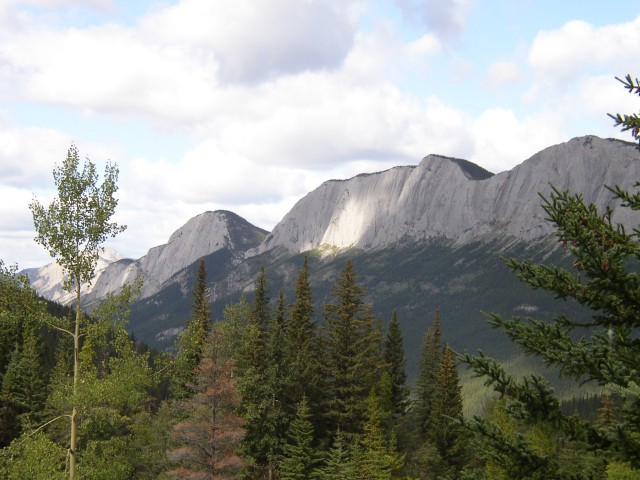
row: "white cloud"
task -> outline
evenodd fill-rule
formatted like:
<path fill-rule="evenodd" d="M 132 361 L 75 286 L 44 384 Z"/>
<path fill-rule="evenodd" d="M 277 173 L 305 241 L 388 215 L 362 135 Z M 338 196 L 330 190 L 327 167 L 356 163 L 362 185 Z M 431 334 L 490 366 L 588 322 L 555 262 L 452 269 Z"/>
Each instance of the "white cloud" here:
<path fill-rule="evenodd" d="M 519 67 L 514 62 L 508 61 L 499 61 L 491 64 L 484 79 L 484 83 L 491 88 L 500 88 L 514 83 L 522 79 L 522 73 Z"/>
<path fill-rule="evenodd" d="M 442 44 L 438 37 L 432 33 L 427 33 L 416 40 L 411 42 L 405 47 L 409 58 L 413 59 L 425 56 L 430 56 L 437 53 L 439 53 L 443 50 Z"/>
<path fill-rule="evenodd" d="M 470 14 L 473 4 L 473 0 L 396 0 L 396 4 L 400 7 L 407 21 L 414 23 L 419 22 L 426 26 L 440 37 L 448 40 L 457 38 L 461 34 L 465 27 L 468 15 Z"/>
<path fill-rule="evenodd" d="M 141 32 L 153 38 L 157 42 L 199 51 L 200 55 L 209 56 L 219 65 L 222 78 L 234 82 L 260 82 L 277 75 L 298 73 L 310 70 L 339 68 L 350 48 L 355 32 L 356 3 L 342 0 L 330 0 L 319 2 L 303 2 L 296 0 L 253 1 L 249 0 L 182 0 L 178 4 L 146 17 L 141 24 Z"/>
<path fill-rule="evenodd" d="M 475 144 L 474 152 L 470 160 L 495 173 L 510 169 L 519 164 L 542 149 L 565 140 L 563 136 L 562 121 L 557 112 L 543 112 L 519 120 L 513 111 L 508 109 L 493 108 L 486 111 L 476 119 L 472 127 Z"/>
<path fill-rule="evenodd" d="M 3 185 L 21 188 L 43 186 L 50 182 L 52 169 L 56 161 L 62 160 L 71 142 L 69 138 L 59 131 L 34 127 L 21 128 L 13 124 L 6 118 L 0 117 L 0 177 Z"/>
<path fill-rule="evenodd" d="M 612 25 L 596 27 L 586 22 L 577 20 L 569 22 L 559 29 L 540 32 L 533 40 L 529 54 L 529 63 L 537 76 L 535 88 L 540 89 L 547 88 L 568 89 L 582 76 L 596 69 L 608 69 L 612 74 L 625 75 L 628 69 L 638 64 L 638 54 L 635 46 L 640 44 L 640 16 L 633 21 Z"/>
<path fill-rule="evenodd" d="M 640 100 L 637 95 L 632 95 L 617 81 L 613 77 L 606 75 L 600 75 L 587 78 L 578 86 L 576 98 L 577 102 L 576 109 L 580 106 L 585 113 L 600 115 L 605 119 L 608 112 L 613 114 L 617 113 L 626 114 L 632 113 L 640 111 Z M 607 120 L 610 124 L 612 120 Z"/>

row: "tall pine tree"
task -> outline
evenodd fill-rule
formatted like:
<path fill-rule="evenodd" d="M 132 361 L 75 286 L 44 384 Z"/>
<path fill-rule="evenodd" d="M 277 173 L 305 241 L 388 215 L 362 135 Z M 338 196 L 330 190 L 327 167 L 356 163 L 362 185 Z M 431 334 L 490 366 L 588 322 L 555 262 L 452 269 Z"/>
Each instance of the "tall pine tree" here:
<path fill-rule="evenodd" d="M 211 318 L 209 303 L 209 292 L 206 282 L 207 271 L 204 259 L 200 259 L 193 294 L 192 316 L 185 329 L 179 338 L 178 351 L 175 362 L 176 370 L 172 379 L 173 383 L 174 395 L 178 398 L 185 398 L 193 394 L 195 386 L 195 373 L 204 351 L 206 338 L 211 328 Z"/>
<path fill-rule="evenodd" d="M 468 456 L 468 433 L 458 421 L 462 418 L 462 403 L 461 386 L 459 380 L 454 353 L 449 347 L 445 346 L 441 361 L 436 374 L 436 384 L 433 397 L 431 420 L 431 429 L 428 433 L 429 440 L 433 443 L 439 454 L 440 460 L 434 468 L 439 476 L 446 474 L 453 478 L 457 476 L 467 462 Z"/>
<path fill-rule="evenodd" d="M 384 480 L 391 479 L 396 471 L 400 470 L 404 463 L 404 455 L 397 453 L 394 436 L 388 442 L 382 427 L 382 421 L 378 398 L 373 388 L 367 400 L 367 416 L 360 442 L 359 448 L 354 460 L 356 473 L 354 478 L 372 480 Z"/>
<path fill-rule="evenodd" d="M 298 274 L 295 286 L 295 301 L 291 306 L 289 315 L 285 325 L 285 359 L 291 379 L 290 394 L 290 405 L 297 406 L 305 397 L 308 402 L 311 418 L 315 428 L 320 430 L 320 412 L 325 391 L 321 369 L 321 354 L 320 339 L 314 316 L 314 301 L 310 283 L 307 257 L 305 256 L 303 265 Z"/>
<path fill-rule="evenodd" d="M 415 410 L 416 420 L 420 435 L 423 441 L 427 439 L 432 428 L 433 410 L 433 401 L 437 383 L 437 374 L 441 361 L 443 344 L 442 343 L 441 320 L 440 311 L 436 310 L 432 324 L 425 334 L 419 368 L 419 375 L 417 381 L 417 396 Z"/>
<path fill-rule="evenodd" d="M 406 361 L 402 335 L 396 311 L 394 311 L 392 315 L 384 345 L 383 353 L 383 357 L 388 369 L 391 380 L 391 393 L 392 413 L 395 415 L 402 415 L 406 413 L 409 401 L 409 390 L 406 384 Z"/>
<path fill-rule="evenodd" d="M 318 456 L 313 445 L 314 441 L 314 434 L 307 400 L 304 396 L 299 406 L 296 417 L 291 424 L 288 430 L 288 440 L 284 447 L 283 458 L 280 468 L 280 478 L 283 480 L 305 480 L 314 478 L 314 473 L 318 463 Z"/>
<path fill-rule="evenodd" d="M 332 291 L 334 302 L 325 304 L 324 309 L 325 324 L 324 332 L 326 371 L 330 401 L 327 414 L 331 425 L 329 431 L 334 432 L 339 429 L 346 434 L 357 433 L 361 431 L 367 413 L 367 399 L 370 389 L 376 385 L 382 364 L 381 353 L 382 336 L 379 323 L 373 316 L 369 305 L 364 302 L 366 292 L 357 282 L 353 263 L 349 260 L 340 274 Z"/>
<path fill-rule="evenodd" d="M 239 390 L 242 399 L 239 411 L 246 421 L 246 435 L 242 445 L 247 456 L 251 458 L 253 474 L 274 478 L 277 466 L 286 438 L 286 431 L 295 411 L 289 407 L 288 391 L 290 383 L 288 370 L 285 366 L 284 343 L 284 327 L 286 312 L 284 293 L 280 293 L 275 313 L 271 313 L 268 283 L 264 268 L 261 268 L 255 283 L 256 287 L 254 301 L 250 312 L 237 369 Z"/>

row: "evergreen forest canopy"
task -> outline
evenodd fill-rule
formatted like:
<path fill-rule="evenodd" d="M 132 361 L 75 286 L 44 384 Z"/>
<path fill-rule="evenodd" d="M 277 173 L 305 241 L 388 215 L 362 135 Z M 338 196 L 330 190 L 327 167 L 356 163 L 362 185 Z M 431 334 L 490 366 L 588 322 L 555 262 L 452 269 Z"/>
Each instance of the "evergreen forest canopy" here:
<path fill-rule="evenodd" d="M 17 268 L 0 265 L 0 477 L 10 479 L 183 479 L 245 478 L 250 479 L 628 479 L 640 477 L 640 313 L 640 280 L 631 267 L 640 259 L 639 229 L 629 232 L 612 222 L 610 211 L 601 212 L 568 192 L 556 191 L 542 203 L 563 247 L 575 258 L 572 269 L 511 259 L 505 261 L 523 282 L 587 306 L 593 314 L 589 323 L 561 316 L 549 322 L 489 315 L 489 324 L 502 330 L 526 354 L 535 355 L 578 384 L 595 385 L 603 393 L 589 402 L 588 414 L 578 414 L 575 405 L 562 405 L 546 380 L 537 374 L 513 379 L 500 364 L 483 354 L 456 354 L 443 342 L 441 312 L 424 312 L 434 320 L 424 334 L 415 389 L 408 388 L 403 337 L 395 312 L 385 332 L 358 280 L 354 265 L 348 260 L 335 280 L 329 300 L 319 307 L 313 297 L 306 257 L 298 271 L 293 299 L 271 291 L 264 268 L 255 280 L 255 298 L 226 306 L 223 317 L 212 323 L 205 260 L 199 261 L 190 318 L 172 354 L 150 350 L 126 333 L 130 307 L 141 287 L 141 279 L 109 298 L 89 315 L 80 310 L 80 284 L 91 278 L 102 243 L 126 228 L 110 221 L 117 205 L 117 167 L 108 164 L 101 185 L 94 165 L 87 159 L 81 167 L 76 148 L 72 145 L 62 166 L 53 169 L 58 196 L 47 208 L 35 200 L 31 205 L 38 241 L 67 272 L 66 289 L 76 292 L 75 311 L 39 299 Z M 481 415 L 464 419 L 458 361 L 470 367 L 497 394 Z M 640 142 L 639 116 L 617 114 L 612 119 Z M 640 211 L 640 195 L 608 186 L 622 206 Z M 628 76 L 620 81 L 631 93 L 640 94 L 640 83 Z M 323 315 L 321 325 L 314 321 L 316 309 Z"/>

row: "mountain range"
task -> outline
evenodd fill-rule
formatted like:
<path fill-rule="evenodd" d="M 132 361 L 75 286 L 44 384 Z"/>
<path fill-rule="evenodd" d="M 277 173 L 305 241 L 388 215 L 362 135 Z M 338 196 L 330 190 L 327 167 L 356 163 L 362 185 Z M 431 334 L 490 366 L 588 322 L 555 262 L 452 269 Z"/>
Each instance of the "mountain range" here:
<path fill-rule="evenodd" d="M 132 312 L 131 330 L 141 339 L 158 348 L 170 348 L 189 315 L 196 264 L 201 257 L 206 260 L 213 316 L 220 319 L 225 305 L 244 296 L 250 299 L 254 280 L 260 267 L 264 265 L 273 293 L 282 288 L 293 302 L 293 284 L 304 257 L 308 257 L 319 322 L 323 303 L 329 300 L 331 288 L 347 257 L 353 261 L 361 284 L 368 291 L 373 310 L 386 324 L 395 309 L 403 328 L 410 372 L 414 367 L 422 339 L 437 307 L 441 310 L 446 341 L 459 350 L 481 348 L 504 358 L 514 352 L 511 347 L 484 323 L 483 310 L 548 318 L 557 313 L 587 314 L 577 307 L 521 285 L 500 259 L 501 255 L 571 264 L 555 240 L 553 226 L 546 220 L 540 195 L 548 197 L 553 187 L 581 194 L 586 202 L 595 204 L 601 209 L 611 204 L 615 220 L 627 226 L 635 225 L 634 212 L 611 203 L 612 195 L 605 185 L 631 189 L 640 177 L 640 152 L 632 142 L 586 136 L 546 148 L 509 171 L 493 174 L 469 161 L 432 154 L 414 166 L 398 166 L 382 172 L 359 175 L 346 180 L 328 180 L 299 200 L 270 233 L 258 228 L 230 211 L 202 212 L 173 233 L 166 244 L 153 247 L 141 259 L 127 259 L 106 251 L 94 282 L 83 291 L 87 309 L 140 274 L 145 278 L 142 293 Z M 26 271 L 35 289 L 42 295 L 65 304 L 73 300 L 61 290 L 62 275 L 54 264 Z"/>

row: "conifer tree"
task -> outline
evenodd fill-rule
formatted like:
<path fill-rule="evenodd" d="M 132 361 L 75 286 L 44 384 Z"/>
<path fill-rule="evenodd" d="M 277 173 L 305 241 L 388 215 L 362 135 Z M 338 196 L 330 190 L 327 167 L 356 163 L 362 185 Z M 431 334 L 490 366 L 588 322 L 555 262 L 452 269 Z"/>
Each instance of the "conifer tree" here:
<path fill-rule="evenodd" d="M 25 430 L 37 428 L 41 423 L 47 395 L 48 380 L 40 356 L 41 348 L 38 336 L 32 329 L 24 334 L 24 340 L 22 345 L 17 346 L 2 380 L 0 395 L 4 409 L 8 408 L 13 415 L 15 420 L 21 424 Z M 3 415 L 9 412 L 3 411 Z"/>
<path fill-rule="evenodd" d="M 234 413 L 239 404 L 239 398 L 233 377 L 233 359 L 222 357 L 220 350 L 220 333 L 214 330 L 207 339 L 202 359 L 196 370 L 196 391 L 192 397 L 179 403 L 179 407 L 186 415 L 186 419 L 175 425 L 171 436 L 178 446 L 169 452 L 169 459 L 177 466 L 168 473 L 171 477 L 179 479 L 188 478 L 214 479 L 219 478 L 235 478 L 245 464 L 239 454 L 239 446 L 244 435 L 243 420 Z"/>
<path fill-rule="evenodd" d="M 314 317 L 314 301 L 310 283 L 308 261 L 306 256 L 296 279 L 295 290 L 295 302 L 291 305 L 285 328 L 285 355 L 291 382 L 290 389 L 290 406 L 294 407 L 300 403 L 303 397 L 307 399 L 312 422 L 316 432 L 326 432 L 322 413 L 327 401 L 327 389 L 325 385 L 322 370 L 322 355 L 320 335 Z M 320 440 L 330 440 L 322 436 Z"/>
<path fill-rule="evenodd" d="M 625 227 L 615 223 L 611 207 L 601 211 L 593 204 L 587 205 L 581 196 L 553 188 L 550 197 L 543 197 L 543 206 L 548 218 L 555 226 L 560 245 L 574 257 L 572 268 L 508 259 L 507 264 L 521 279 L 532 287 L 545 289 L 561 299 L 572 299 L 594 311 L 590 320 L 557 316 L 550 322 L 515 317 L 508 319 L 496 314 L 489 315 L 489 324 L 502 330 L 527 353 L 539 356 L 547 365 L 558 367 L 563 375 L 580 383 L 591 382 L 620 395 L 625 406 L 618 411 L 618 424 L 607 426 L 563 414 L 558 399 L 546 380 L 538 375 L 527 376 L 519 381 L 508 375 L 497 362 L 480 353 L 476 356 L 466 355 L 462 358 L 478 375 L 485 376 L 489 385 L 502 396 L 509 400 L 509 414 L 532 424 L 545 426 L 567 439 L 584 452 L 597 451 L 607 459 L 630 463 L 636 469 L 640 469 L 640 373 L 640 345 L 637 340 L 640 329 L 640 278 L 634 267 L 640 257 L 639 228 L 634 228 L 630 234 Z M 576 478 L 575 468 L 561 469 L 561 458 L 553 461 L 532 449 L 524 442 L 505 438 L 493 424 L 482 419 L 476 419 L 468 426 L 481 434 L 487 448 L 517 466 L 518 478 L 525 478 L 531 472 L 550 471 L 557 478 Z M 640 210 L 640 195 L 615 186 L 608 189 L 623 207 Z M 638 139 L 637 118 L 617 115 L 615 120 Z M 625 85 L 630 92 L 640 94 L 640 88 L 628 75 Z"/>
<path fill-rule="evenodd" d="M 433 401 L 437 383 L 437 374 L 440 364 L 442 355 L 441 326 L 440 310 L 436 310 L 432 324 L 426 332 L 422 350 L 422 354 L 419 366 L 419 375 L 417 381 L 417 395 L 415 411 L 416 416 L 416 420 L 422 440 L 426 440 L 432 428 L 433 412 Z"/>
<path fill-rule="evenodd" d="M 273 478 L 286 438 L 286 430 L 294 412 L 289 408 L 287 395 L 290 382 L 288 373 L 284 361 L 284 325 L 286 313 L 284 294 L 280 293 L 275 315 L 271 311 L 268 285 L 264 269 L 262 267 L 256 282 L 255 298 L 251 309 L 238 364 L 238 386 L 241 397 L 240 413 L 246 421 L 246 435 L 243 441 L 243 448 L 247 456 L 253 460 L 252 468 L 256 470 L 256 475 L 264 473 L 269 478 Z"/>
<path fill-rule="evenodd" d="M 314 473 L 318 462 L 318 456 L 313 445 L 314 437 L 313 426 L 310 420 L 310 413 L 306 397 L 305 396 L 299 406 L 296 417 L 292 422 L 288 430 L 288 440 L 283 449 L 283 458 L 280 468 L 280 478 L 283 480 L 307 480 L 315 477 Z"/>
<path fill-rule="evenodd" d="M 209 303 L 209 292 L 206 282 L 207 271 L 204 259 L 200 259 L 193 294 L 192 316 L 185 329 L 179 338 L 178 351 L 175 362 L 176 368 L 172 379 L 174 394 L 177 398 L 185 398 L 193 393 L 195 385 L 195 372 L 202 357 L 206 338 L 211 328 L 211 319 Z"/>
<path fill-rule="evenodd" d="M 282 455 L 287 438 L 287 431 L 294 416 L 291 405 L 291 380 L 289 367 L 286 363 L 284 342 L 286 313 L 286 304 L 284 291 L 280 289 L 275 313 L 272 317 L 271 326 L 269 330 L 269 342 L 267 346 L 267 353 L 264 383 L 268 393 L 268 400 L 265 414 L 264 429 L 262 433 L 269 445 L 267 460 L 268 476 L 272 478 Z"/>
<path fill-rule="evenodd" d="M 262 333 L 261 334 L 263 344 L 266 344 L 267 331 L 271 320 L 270 297 L 267 279 L 264 267 L 262 265 L 255 283 L 255 294 L 253 304 L 251 320 L 256 324 Z"/>
<path fill-rule="evenodd" d="M 313 474 L 320 480 L 351 480 L 355 474 L 351 460 L 348 446 L 343 433 L 339 429 L 336 434 L 332 445 L 327 454 L 322 466 L 317 469 Z"/>
<path fill-rule="evenodd" d="M 4 373 L 15 348 L 23 342 L 23 333 L 41 322 L 45 314 L 45 308 L 43 302 L 38 299 L 35 293 L 31 288 L 27 276 L 18 274 L 18 265 L 6 267 L 0 259 L 0 376 Z"/>
<path fill-rule="evenodd" d="M 379 420 L 387 439 L 389 439 L 394 428 L 394 416 L 393 393 L 393 382 L 389 371 L 385 369 L 382 372 L 376 391 L 376 395 L 378 403 Z"/>
<path fill-rule="evenodd" d="M 385 439 L 385 435 L 382 429 L 379 402 L 374 390 L 372 389 L 368 398 L 367 417 L 360 442 L 360 451 L 356 463 L 357 478 L 362 479 L 378 479 L 380 480 L 391 479 L 394 472 L 402 468 L 404 461 L 404 455 L 401 455 L 396 451 L 395 442 L 388 443 Z"/>
<path fill-rule="evenodd" d="M 395 415 L 401 415 L 406 413 L 409 401 L 409 390 L 406 384 L 406 361 L 403 343 L 403 339 L 396 311 L 394 311 L 392 315 L 384 345 L 383 357 L 391 378 L 391 393 L 392 413 Z"/>
<path fill-rule="evenodd" d="M 440 456 L 440 464 L 435 469 L 440 471 L 440 475 L 445 472 L 452 477 L 456 477 L 465 465 L 469 453 L 468 448 L 467 432 L 458 422 L 462 417 L 462 403 L 461 386 L 459 380 L 454 353 L 449 347 L 445 346 L 441 361 L 437 372 L 435 389 L 433 397 L 431 427 L 428 433 L 430 441 L 434 444 Z"/>
<path fill-rule="evenodd" d="M 368 392 L 377 384 L 377 376 L 382 366 L 381 351 L 382 337 L 379 324 L 372 314 L 370 307 L 364 303 L 365 291 L 357 282 L 353 264 L 349 259 L 331 292 L 335 301 L 324 305 L 325 328 L 325 351 L 326 371 L 330 401 L 327 414 L 331 423 L 330 432 L 340 430 L 347 435 L 360 432 L 366 415 Z"/>

